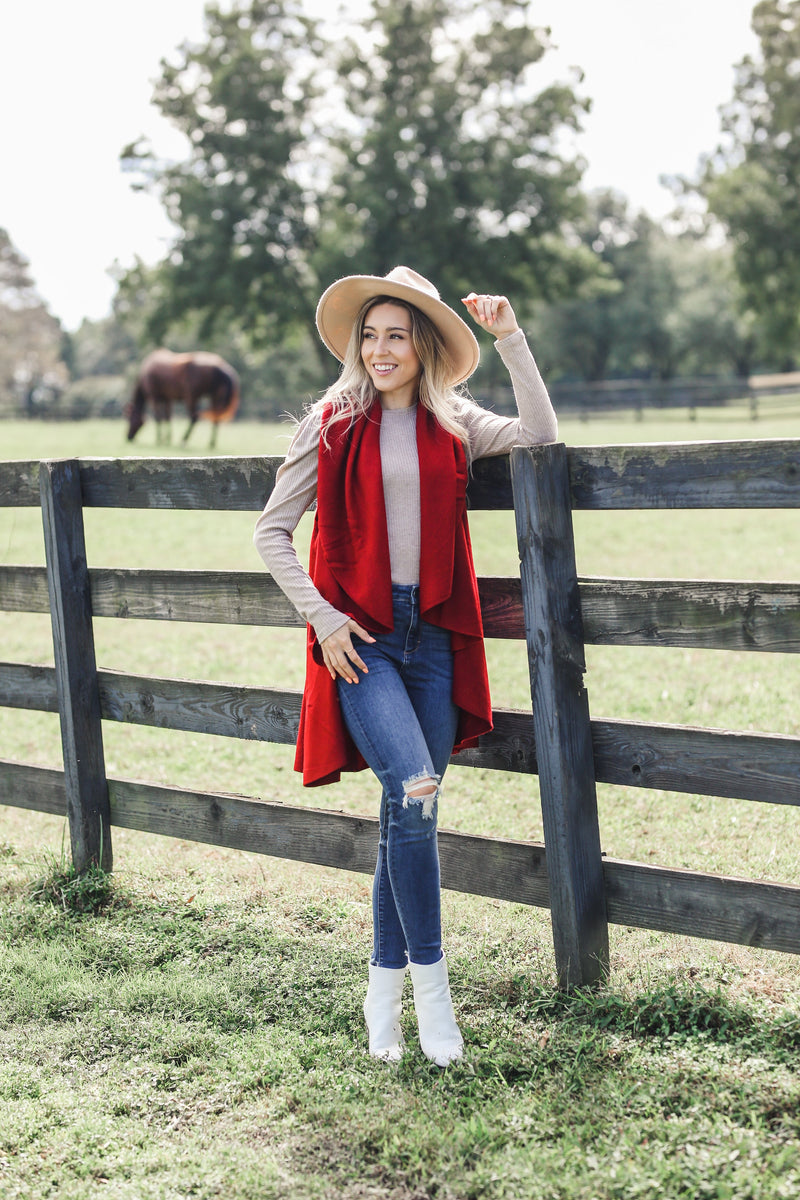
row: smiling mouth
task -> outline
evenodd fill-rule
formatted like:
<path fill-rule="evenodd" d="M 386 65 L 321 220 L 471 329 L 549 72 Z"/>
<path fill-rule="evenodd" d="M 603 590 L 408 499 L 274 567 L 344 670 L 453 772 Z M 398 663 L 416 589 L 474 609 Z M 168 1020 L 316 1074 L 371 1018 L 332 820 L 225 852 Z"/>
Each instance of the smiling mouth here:
<path fill-rule="evenodd" d="M 373 364 L 373 371 L 379 375 L 387 375 L 397 368 L 395 364 Z"/>

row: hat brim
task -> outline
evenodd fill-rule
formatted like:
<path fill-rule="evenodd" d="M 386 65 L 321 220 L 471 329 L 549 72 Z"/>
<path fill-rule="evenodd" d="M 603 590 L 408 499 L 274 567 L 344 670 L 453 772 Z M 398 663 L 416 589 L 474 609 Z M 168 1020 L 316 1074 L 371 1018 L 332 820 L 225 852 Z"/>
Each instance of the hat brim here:
<path fill-rule="evenodd" d="M 316 317 L 317 328 L 324 343 L 339 361 L 343 360 L 357 315 L 364 303 L 374 297 L 384 296 L 395 297 L 413 305 L 423 312 L 433 321 L 443 338 L 452 367 L 451 386 L 463 382 L 473 374 L 479 363 L 480 351 L 477 339 L 463 320 L 444 302 L 418 288 L 379 276 L 357 275 L 343 278 L 328 287 L 318 302 Z"/>

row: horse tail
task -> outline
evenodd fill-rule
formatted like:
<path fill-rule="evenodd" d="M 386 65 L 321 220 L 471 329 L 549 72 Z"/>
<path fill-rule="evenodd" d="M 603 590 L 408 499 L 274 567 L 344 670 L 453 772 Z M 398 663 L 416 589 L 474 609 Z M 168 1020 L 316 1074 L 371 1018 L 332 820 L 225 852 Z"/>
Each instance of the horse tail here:
<path fill-rule="evenodd" d="M 215 424 L 232 420 L 238 410 L 240 402 L 240 388 L 238 376 L 234 369 L 226 365 L 217 368 L 220 378 L 212 399 L 212 406 L 209 410 L 205 410 L 200 414 L 204 418 L 212 420 Z"/>

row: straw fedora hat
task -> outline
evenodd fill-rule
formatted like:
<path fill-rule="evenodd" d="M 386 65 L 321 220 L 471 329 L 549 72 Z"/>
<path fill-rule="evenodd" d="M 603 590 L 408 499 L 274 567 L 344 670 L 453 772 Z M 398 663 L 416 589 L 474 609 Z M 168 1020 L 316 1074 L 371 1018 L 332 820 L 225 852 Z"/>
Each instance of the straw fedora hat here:
<path fill-rule="evenodd" d="M 319 300 L 316 313 L 316 323 L 321 338 L 338 360 L 342 361 L 358 313 L 364 303 L 374 297 L 385 296 L 400 299 L 415 306 L 431 318 L 442 336 L 453 368 L 451 386 L 463 382 L 474 372 L 479 362 L 480 352 L 476 338 L 464 321 L 440 299 L 437 288 L 420 274 L 405 266 L 396 266 L 386 276 L 356 275 L 343 278 L 328 287 Z"/>

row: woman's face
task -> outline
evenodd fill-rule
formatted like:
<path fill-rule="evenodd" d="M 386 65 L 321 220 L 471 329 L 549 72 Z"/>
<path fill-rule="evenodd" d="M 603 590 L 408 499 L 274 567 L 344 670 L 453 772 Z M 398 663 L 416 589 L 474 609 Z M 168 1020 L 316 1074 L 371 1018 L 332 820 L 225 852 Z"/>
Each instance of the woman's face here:
<path fill-rule="evenodd" d="M 407 310 L 401 306 L 390 303 L 381 303 L 370 309 L 366 315 L 361 342 L 361 359 L 380 397 L 382 408 L 408 408 L 416 402 L 421 365 L 412 341 L 411 318 Z"/>

